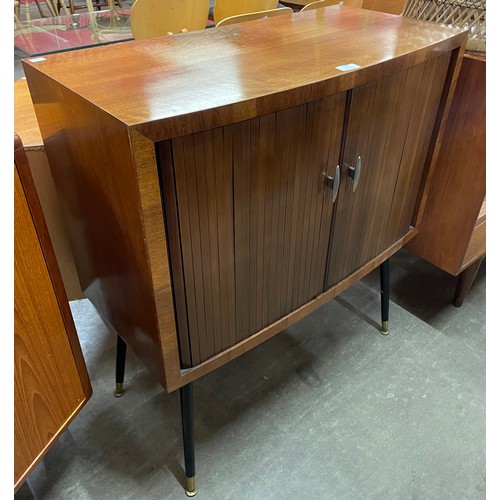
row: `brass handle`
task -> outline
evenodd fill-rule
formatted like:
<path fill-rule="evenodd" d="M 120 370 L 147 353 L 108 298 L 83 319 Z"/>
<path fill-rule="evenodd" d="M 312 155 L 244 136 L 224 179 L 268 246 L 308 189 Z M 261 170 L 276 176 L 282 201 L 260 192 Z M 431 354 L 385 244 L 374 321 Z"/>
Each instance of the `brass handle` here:
<path fill-rule="evenodd" d="M 332 202 L 333 204 L 336 200 L 338 195 L 340 183 L 340 166 L 338 165 L 337 164 L 334 177 L 326 175 L 326 185 L 332 189 Z"/>
<path fill-rule="evenodd" d="M 361 156 L 358 156 L 356 160 L 355 165 L 354 167 L 350 166 L 348 166 L 348 176 L 352 178 L 353 179 L 353 183 L 352 192 L 355 192 L 359 182 L 361 171 Z"/>

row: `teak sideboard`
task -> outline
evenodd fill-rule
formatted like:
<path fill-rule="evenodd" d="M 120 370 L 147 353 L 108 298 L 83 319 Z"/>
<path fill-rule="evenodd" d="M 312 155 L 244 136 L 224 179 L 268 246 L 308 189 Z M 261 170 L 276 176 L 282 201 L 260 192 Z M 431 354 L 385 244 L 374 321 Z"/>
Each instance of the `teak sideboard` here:
<path fill-rule="evenodd" d="M 21 486 L 38 463 L 91 397 L 92 389 L 58 265 L 28 162 L 25 147 L 18 135 L 14 133 L 14 492 Z"/>
<path fill-rule="evenodd" d="M 465 31 L 372 11 L 338 6 L 185 34 L 61 54 L 23 62 L 54 179 L 66 215 L 82 289 L 108 323 L 118 332 L 118 382 L 122 382 L 125 343 L 133 349 L 169 393 L 180 388 L 188 491 L 194 494 L 194 451 L 191 382 L 258 345 L 328 301 L 384 262 L 414 236 L 421 218 L 440 143 L 440 125 L 445 120 L 468 36 Z"/>
<path fill-rule="evenodd" d="M 447 122 L 444 128 L 442 142 L 437 160 L 439 167 L 434 176 L 427 199 L 426 209 L 420 225 L 418 235 L 408 243 L 407 248 L 417 255 L 450 274 L 458 277 L 453 304 L 459 308 L 473 283 L 486 252 L 486 55 L 465 52 Z"/>

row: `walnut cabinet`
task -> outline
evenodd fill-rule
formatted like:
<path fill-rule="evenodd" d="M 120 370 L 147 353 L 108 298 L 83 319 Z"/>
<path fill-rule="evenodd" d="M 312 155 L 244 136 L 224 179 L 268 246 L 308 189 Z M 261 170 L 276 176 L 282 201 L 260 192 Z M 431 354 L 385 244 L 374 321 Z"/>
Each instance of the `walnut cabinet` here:
<path fill-rule="evenodd" d="M 172 200 L 172 208 L 165 211 L 169 244 L 178 247 L 171 258 L 182 363 L 186 367 L 196 366 L 256 333 L 311 301 L 372 260 L 411 231 L 411 221 L 427 149 L 449 65 L 450 54 L 445 55 L 354 89 L 256 118 L 157 143 L 163 203 Z"/>
<path fill-rule="evenodd" d="M 55 182 L 68 223 L 75 260 L 84 293 L 169 392 L 176 390 L 259 344 L 329 300 L 382 263 L 416 234 L 435 165 L 435 157 L 464 49 L 466 32 L 387 14 L 334 5 L 324 9 L 161 38 L 48 56 L 43 60 L 25 60 L 25 71 Z"/>

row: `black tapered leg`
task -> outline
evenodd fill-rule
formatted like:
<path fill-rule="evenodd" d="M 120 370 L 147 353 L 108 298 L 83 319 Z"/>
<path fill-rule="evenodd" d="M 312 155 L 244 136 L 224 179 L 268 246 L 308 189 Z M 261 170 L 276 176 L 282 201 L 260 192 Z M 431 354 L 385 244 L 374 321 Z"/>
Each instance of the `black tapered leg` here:
<path fill-rule="evenodd" d="M 195 447 L 194 422 L 193 383 L 190 383 L 180 388 L 181 413 L 185 467 L 186 481 L 186 495 L 191 497 L 197 494 L 195 479 Z"/>
<path fill-rule="evenodd" d="M 389 296 L 390 273 L 389 271 L 390 267 L 389 263 L 389 259 L 388 259 L 380 265 L 380 275 L 381 297 L 381 314 L 382 324 L 381 333 L 388 334 L 389 330 L 388 324 L 389 314 Z"/>
<path fill-rule="evenodd" d="M 115 397 L 119 397 L 123 396 L 123 385 L 125 368 L 126 354 L 127 345 L 119 335 L 117 335 L 116 375 L 116 387 L 114 393 Z"/>

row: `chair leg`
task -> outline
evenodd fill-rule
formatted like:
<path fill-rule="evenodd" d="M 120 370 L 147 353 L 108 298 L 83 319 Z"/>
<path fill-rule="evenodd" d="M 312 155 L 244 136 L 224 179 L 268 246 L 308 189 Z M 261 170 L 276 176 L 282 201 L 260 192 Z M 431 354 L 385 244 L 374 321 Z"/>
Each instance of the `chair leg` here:
<path fill-rule="evenodd" d="M 389 318 L 389 300 L 390 276 L 389 269 L 390 271 L 389 259 L 388 259 L 380 265 L 380 275 L 381 297 L 381 318 L 382 322 L 381 333 L 387 335 L 389 332 L 388 320 Z"/>
<path fill-rule="evenodd" d="M 46 2 L 45 2 L 48 9 L 51 17 L 55 17 L 59 15 L 59 10 L 57 4 L 57 0 L 56 1 L 52 0 L 46 0 Z"/>
<path fill-rule="evenodd" d="M 195 481 L 195 449 L 194 426 L 194 414 L 193 391 L 193 383 L 190 383 L 180 388 L 180 397 L 183 439 L 184 457 L 185 463 L 186 485 L 185 491 L 187 496 L 191 497 L 196 495 L 197 491 Z"/>
<path fill-rule="evenodd" d="M 116 385 L 114 395 L 118 398 L 124 395 L 123 388 L 124 374 L 125 370 L 126 354 L 127 345 L 119 335 L 117 335 L 116 365 Z"/>
<path fill-rule="evenodd" d="M 459 275 L 454 297 L 453 304 L 456 307 L 461 307 L 461 306 L 473 283 L 476 277 L 482 262 L 484 258 L 480 258 L 465 269 Z"/>
<path fill-rule="evenodd" d="M 41 18 L 43 18 L 47 17 L 44 13 L 39 0 L 35 0 L 35 2 L 36 4 Z M 25 0 L 27 1 L 29 0 Z"/>

